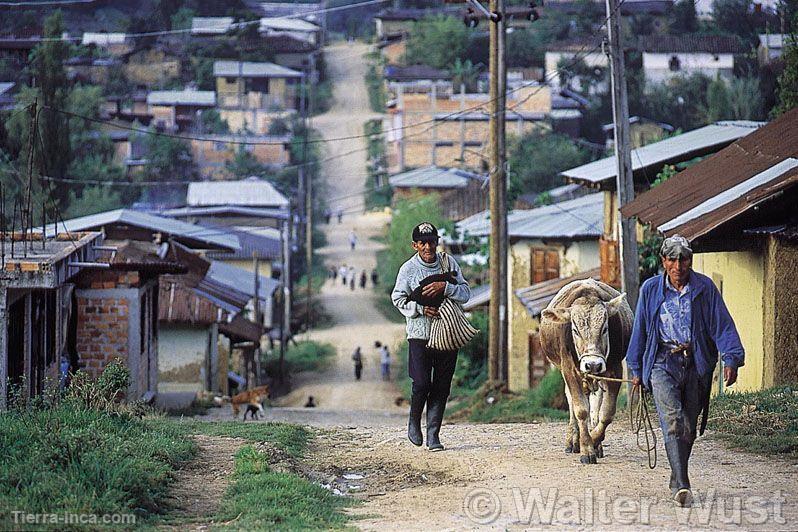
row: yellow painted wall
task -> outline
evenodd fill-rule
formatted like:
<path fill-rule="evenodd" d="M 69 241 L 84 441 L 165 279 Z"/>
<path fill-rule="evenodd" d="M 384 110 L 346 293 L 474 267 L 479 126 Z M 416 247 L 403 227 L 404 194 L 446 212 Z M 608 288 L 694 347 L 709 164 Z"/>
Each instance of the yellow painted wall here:
<path fill-rule="evenodd" d="M 740 369 L 737 383 L 731 389 L 739 391 L 749 391 L 761 389 L 765 384 L 763 380 L 764 360 L 764 274 L 765 268 L 763 254 L 753 251 L 704 253 L 694 255 L 693 269 L 710 277 L 719 289 L 739 332 L 746 354 L 745 366 Z"/>
<path fill-rule="evenodd" d="M 254 265 L 253 260 L 249 259 L 246 260 L 243 259 L 239 260 L 223 260 L 225 263 L 254 273 Z M 259 275 L 267 277 L 271 277 L 272 273 L 272 266 L 270 262 L 262 260 L 259 263 Z"/>

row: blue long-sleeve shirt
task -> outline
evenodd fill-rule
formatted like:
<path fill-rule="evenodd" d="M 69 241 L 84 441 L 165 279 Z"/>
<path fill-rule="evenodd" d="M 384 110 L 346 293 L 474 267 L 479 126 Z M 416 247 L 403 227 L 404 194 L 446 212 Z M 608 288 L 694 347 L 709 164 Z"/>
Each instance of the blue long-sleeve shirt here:
<path fill-rule="evenodd" d="M 738 368 L 744 365 L 744 349 L 733 321 L 719 292 L 712 281 L 706 276 L 691 270 L 689 282 L 690 286 L 691 318 L 690 332 L 696 371 L 703 377 L 714 370 L 719 354 L 726 366 Z M 644 281 L 641 288 L 636 310 L 632 334 L 626 356 L 627 366 L 632 377 L 640 377 L 646 387 L 650 388 L 650 378 L 659 344 L 659 335 L 658 326 L 661 306 L 665 300 L 666 288 L 666 273 Z"/>

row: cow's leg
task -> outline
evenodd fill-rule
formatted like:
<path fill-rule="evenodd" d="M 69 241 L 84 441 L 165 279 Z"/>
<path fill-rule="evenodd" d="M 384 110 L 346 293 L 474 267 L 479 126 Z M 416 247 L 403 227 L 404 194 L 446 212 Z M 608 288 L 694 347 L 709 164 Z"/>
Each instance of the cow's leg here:
<path fill-rule="evenodd" d="M 608 426 L 613 420 L 616 411 L 617 403 L 617 399 L 621 384 L 620 382 L 613 382 L 607 381 L 607 389 L 603 399 L 599 415 L 599 422 L 594 428 L 591 433 L 591 438 L 597 448 L 597 454 L 600 453 L 599 457 L 603 457 L 603 446 L 601 445 L 605 437 L 606 430 Z"/>
<path fill-rule="evenodd" d="M 576 422 L 579 432 L 579 436 L 580 452 L 581 456 L 580 461 L 585 464 L 593 463 L 597 463 L 597 459 L 590 434 L 588 423 L 590 405 L 588 399 L 582 389 L 581 381 L 575 370 L 566 376 L 566 386 L 570 388 L 572 401 L 572 409 L 576 418 Z"/>
<path fill-rule="evenodd" d="M 590 422 L 589 424 L 592 438 L 593 432 L 600 422 L 600 414 L 603 402 L 606 400 L 605 393 L 603 388 L 600 384 L 596 390 L 591 392 L 589 396 L 590 414 L 589 418 Z M 603 449 L 600 442 L 598 442 L 593 438 L 594 447 L 596 452 L 597 458 L 603 458 Z"/>
<path fill-rule="evenodd" d="M 565 393 L 569 407 L 569 421 L 566 434 L 566 444 L 565 453 L 579 453 L 579 443 L 578 430 L 576 424 L 576 420 L 573 407 L 573 403 L 569 387 L 567 385 L 564 387 Z"/>

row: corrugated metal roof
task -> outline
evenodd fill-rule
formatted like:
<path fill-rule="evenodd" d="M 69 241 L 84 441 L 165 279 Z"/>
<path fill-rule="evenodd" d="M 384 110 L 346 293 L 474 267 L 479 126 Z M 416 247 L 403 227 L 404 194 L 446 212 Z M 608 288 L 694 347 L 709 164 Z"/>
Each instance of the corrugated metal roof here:
<path fill-rule="evenodd" d="M 126 33 L 103 33 L 85 32 L 82 37 L 82 45 L 86 45 L 93 44 L 101 46 L 105 46 L 113 44 L 124 44 L 126 39 Z"/>
<path fill-rule="evenodd" d="M 125 224 L 167 234 L 193 247 L 204 246 L 214 249 L 239 250 L 240 246 L 237 237 L 222 230 L 212 229 L 169 218 L 127 209 L 118 209 L 64 221 L 57 224 L 59 232 L 75 232 L 99 228 L 113 224 Z M 48 232 L 53 232 L 53 226 L 49 226 Z"/>
<path fill-rule="evenodd" d="M 690 239 L 703 235 L 762 201 L 778 193 L 798 180 L 798 171 L 791 160 L 798 159 L 798 107 L 724 149 L 679 173 L 657 187 L 642 194 L 620 210 L 624 216 L 636 216 L 644 223 L 663 228 L 668 235 L 677 232 Z"/>
<path fill-rule="evenodd" d="M 249 62 L 227 61 L 215 61 L 213 67 L 213 75 L 216 77 L 237 77 L 240 75 L 244 77 L 268 77 L 291 78 L 302 78 L 302 73 L 295 70 L 272 63 L 266 62 Z"/>
<path fill-rule="evenodd" d="M 603 194 L 595 193 L 570 200 L 527 210 L 513 210 L 508 215 L 508 235 L 512 238 L 562 238 L 599 237 L 603 230 Z M 456 226 L 459 233 L 466 233 L 471 236 L 488 236 L 490 232 L 490 223 L 488 210 L 459 222 Z"/>
<path fill-rule="evenodd" d="M 237 215 L 251 217 L 274 219 L 286 220 L 290 218 L 288 212 L 284 210 L 252 207 L 247 207 L 232 205 L 222 205 L 224 206 L 200 207 L 184 207 L 166 210 L 160 213 L 165 216 L 179 218 L 193 216 L 232 215 Z"/>
<path fill-rule="evenodd" d="M 289 206 L 289 201 L 269 182 L 253 176 L 239 181 L 217 181 L 195 182 L 189 183 L 187 194 L 187 205 L 192 206 L 248 206 L 285 208 Z"/>
<path fill-rule="evenodd" d="M 389 178 L 389 183 L 391 187 L 398 188 L 464 188 L 468 186 L 469 181 L 476 180 L 482 183 L 486 181 L 486 176 L 455 168 L 445 168 L 433 166 L 429 166 L 394 175 Z"/>
<path fill-rule="evenodd" d="M 233 23 L 233 17 L 193 17 L 191 32 L 197 34 L 203 33 L 206 34 L 223 34 L 227 32 Z"/>
<path fill-rule="evenodd" d="M 0 82 L 0 94 L 2 94 L 10 90 L 15 86 L 15 82 Z"/>
<path fill-rule="evenodd" d="M 238 227 L 217 227 L 215 229 L 223 230 L 236 236 L 239 242 L 241 249 L 233 253 L 218 253 L 212 252 L 207 254 L 208 258 L 223 259 L 252 259 L 256 257 L 260 259 L 272 260 L 281 258 L 282 248 L 280 230 L 272 228 Z"/>
<path fill-rule="evenodd" d="M 688 35 L 650 35 L 638 37 L 637 49 L 644 52 L 653 53 L 701 53 L 724 54 L 740 54 L 748 52 L 748 47 L 744 45 L 738 37 L 725 35 Z"/>
<path fill-rule="evenodd" d="M 317 25 L 307 21 L 297 18 L 288 18 L 264 17 L 260 19 L 260 30 L 273 30 L 303 32 L 313 32 L 320 31 L 320 27 Z"/>
<path fill-rule="evenodd" d="M 598 268 L 567 277 L 549 280 L 516 290 L 515 295 L 532 317 L 539 317 L 542 312 L 548 305 L 561 288 L 574 281 L 592 278 L 596 280 L 600 280 L 600 269 Z"/>
<path fill-rule="evenodd" d="M 150 105 L 182 105 L 215 106 L 216 102 L 216 96 L 214 91 L 183 90 L 181 91 L 153 91 L 147 94 L 147 103 Z"/>
<path fill-rule="evenodd" d="M 213 260 L 206 275 L 206 278 L 220 284 L 231 288 L 248 295 L 250 297 L 254 297 L 254 273 L 238 267 L 219 261 Z M 261 275 L 259 277 L 259 296 L 261 300 L 266 301 L 270 300 L 280 283 L 277 280 Z"/>
<path fill-rule="evenodd" d="M 659 172 L 664 165 L 687 160 L 712 150 L 724 147 L 738 139 L 750 134 L 763 125 L 763 122 L 743 121 L 726 121 L 713 124 L 632 150 L 631 157 L 633 172 L 648 170 Z M 577 167 L 559 173 L 570 180 L 590 184 L 596 184 L 615 179 L 617 174 L 615 157 L 611 156 Z M 607 183 L 608 186 L 614 187 L 614 183 Z"/>
<path fill-rule="evenodd" d="M 469 311 L 488 304 L 490 301 L 490 284 L 486 284 L 471 288 L 471 296 L 467 303 L 463 305 L 464 310 Z"/>

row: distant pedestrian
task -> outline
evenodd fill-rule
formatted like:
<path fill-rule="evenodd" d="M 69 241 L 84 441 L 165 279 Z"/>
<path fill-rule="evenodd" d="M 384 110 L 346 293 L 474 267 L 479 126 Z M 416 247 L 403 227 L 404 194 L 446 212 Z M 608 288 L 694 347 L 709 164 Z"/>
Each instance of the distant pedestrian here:
<path fill-rule="evenodd" d="M 345 287 L 347 284 L 347 279 L 348 269 L 345 263 L 339 269 L 339 274 L 341 278 L 342 282 L 342 283 Z"/>
<path fill-rule="evenodd" d="M 358 240 L 354 230 L 350 230 L 348 237 L 348 238 L 350 245 L 352 251 L 354 251 Z"/>
<path fill-rule="evenodd" d="M 338 224 L 341 224 L 342 222 L 343 212 L 341 208 L 339 207 L 336 212 L 336 213 Z"/>
<path fill-rule="evenodd" d="M 361 349 L 359 345 L 355 350 L 352 355 L 352 360 L 354 361 L 354 365 L 355 377 L 357 381 L 361 380 L 363 366 L 363 362 Z"/>
<path fill-rule="evenodd" d="M 348 281 L 350 289 L 353 290 L 355 289 L 355 271 L 354 267 L 350 266 L 348 270 Z"/>
<path fill-rule="evenodd" d="M 378 274 L 376 269 L 373 269 L 371 273 L 371 281 L 373 286 L 376 287 L 378 283 Z"/>
<path fill-rule="evenodd" d="M 379 348 L 380 354 L 381 371 L 382 381 L 390 381 L 390 374 L 391 356 L 387 345 L 382 344 Z"/>
<path fill-rule="evenodd" d="M 332 213 L 330 209 L 328 208 L 324 210 L 324 214 L 325 224 L 330 224 Z"/>
<path fill-rule="evenodd" d="M 334 267 L 330 267 L 328 271 L 328 276 L 331 280 L 332 278 L 333 283 L 336 281 L 337 275 L 338 270 Z"/>
<path fill-rule="evenodd" d="M 312 395 L 307 397 L 309 398 L 304 406 L 306 408 L 313 408 L 317 406 L 315 402 L 314 398 Z"/>
<path fill-rule="evenodd" d="M 367 282 L 367 278 L 366 271 L 362 269 L 361 273 L 359 283 L 360 281 L 360 288 L 365 289 L 366 287 Z"/>

